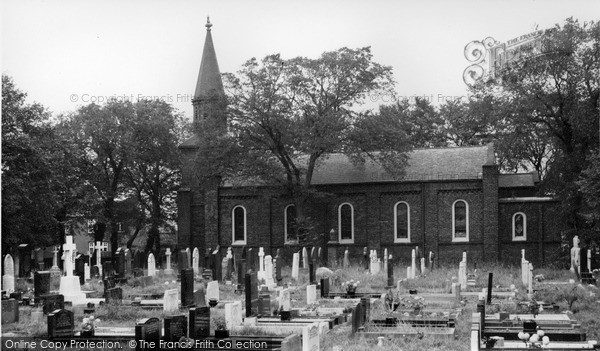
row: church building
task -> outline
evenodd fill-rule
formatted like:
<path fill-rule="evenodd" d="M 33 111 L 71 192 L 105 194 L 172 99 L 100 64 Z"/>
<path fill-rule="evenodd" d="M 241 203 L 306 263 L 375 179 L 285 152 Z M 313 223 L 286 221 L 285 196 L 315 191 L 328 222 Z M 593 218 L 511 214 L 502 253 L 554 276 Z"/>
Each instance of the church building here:
<path fill-rule="evenodd" d="M 526 250 L 527 259 L 535 265 L 553 261 L 560 254 L 561 246 L 560 226 L 554 213 L 558 204 L 553 198 L 536 196 L 538 177 L 532 173 L 500 174 L 495 159 L 494 149 L 492 144 L 483 146 L 416 149 L 410 152 L 405 176 L 399 180 L 388 174 L 376 162 L 369 162 L 363 167 L 356 167 L 344 154 L 331 154 L 315 171 L 312 183 L 317 189 L 332 195 L 313 203 L 308 210 L 327 246 L 325 254 L 333 252 L 339 261 L 346 247 L 355 258 L 362 254 L 364 248 L 376 249 L 381 258 L 384 248 L 400 262 L 409 262 L 412 249 L 418 246 L 422 253 L 434 253 L 437 264 L 458 264 L 463 252 L 467 251 L 470 262 L 484 261 L 501 262 L 516 265 L 520 263 L 522 249 Z M 223 251 L 230 247 L 237 253 L 243 248 L 263 248 L 268 255 L 281 249 L 285 259 L 291 262 L 291 254 L 302 249 L 291 230 L 295 217 L 295 209 L 292 201 L 256 186 L 248 187 L 233 187 L 224 182 L 200 182 L 194 175 L 194 160 L 199 136 L 194 136 L 180 145 L 183 158 L 182 183 L 178 193 L 178 245 L 181 249 L 198 247 L 201 253 L 218 247 Z M 226 128 L 226 99 L 211 33 L 211 26 L 209 22 L 193 102 L 194 120 L 209 119 Z"/>

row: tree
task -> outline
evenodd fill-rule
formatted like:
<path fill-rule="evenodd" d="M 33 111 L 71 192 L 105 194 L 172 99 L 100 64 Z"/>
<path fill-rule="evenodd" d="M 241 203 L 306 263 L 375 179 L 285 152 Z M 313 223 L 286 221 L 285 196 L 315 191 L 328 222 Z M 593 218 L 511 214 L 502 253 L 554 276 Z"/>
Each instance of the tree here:
<path fill-rule="evenodd" d="M 127 178 L 142 208 L 149 214 L 150 224 L 145 249 L 146 253 L 154 248 L 157 253 L 160 249 L 160 227 L 166 224 L 167 220 L 175 218 L 175 188 L 180 178 L 180 156 L 177 146 L 181 142 L 184 124 L 182 116 L 175 113 L 170 105 L 159 100 L 149 101 L 141 100 L 134 105 L 135 112 L 133 124 L 130 163 L 127 168 Z"/>
<path fill-rule="evenodd" d="M 525 154 L 520 154 L 521 158 L 532 157 L 539 168 L 544 161 L 548 170 L 544 181 L 548 194 L 555 194 L 561 199 L 563 220 L 573 234 L 577 231 L 584 232 L 589 224 L 581 212 L 583 208 L 583 195 L 576 183 L 592 151 L 598 147 L 598 126 L 600 87 L 600 26 L 598 22 L 581 23 L 570 18 L 565 23 L 545 32 L 541 40 L 541 51 L 538 46 L 524 47 L 518 54 L 519 58 L 509 63 L 497 74 L 495 79 L 479 86 L 475 89 L 484 96 L 489 96 L 501 102 L 503 113 L 520 131 L 521 141 L 510 141 L 514 148 L 521 148 L 525 145 L 537 144 Z M 539 143 L 551 145 L 547 147 Z"/>
<path fill-rule="evenodd" d="M 323 53 L 320 58 L 310 59 L 301 57 L 285 60 L 278 55 L 267 56 L 261 61 L 254 59 L 247 61 L 236 75 L 224 75 L 230 104 L 229 126 L 238 149 L 244 151 L 245 165 L 252 163 L 251 169 L 266 183 L 280 185 L 295 201 L 299 238 L 305 238 L 316 233 L 309 233 L 310 220 L 305 213 L 305 206 L 316 193 L 311 183 L 315 168 L 332 153 L 341 152 L 351 156 L 356 163 L 368 157 L 380 162 L 391 171 L 399 174 L 406 161 L 404 156 L 408 147 L 404 132 L 392 128 L 370 114 L 354 112 L 355 106 L 360 105 L 368 93 L 380 91 L 390 91 L 393 85 L 391 68 L 373 62 L 370 48 L 351 49 L 343 48 L 335 51 Z"/>
<path fill-rule="evenodd" d="M 47 246 L 61 241 L 64 233 L 64 223 L 68 208 L 77 201 L 77 192 L 82 186 L 81 182 L 75 177 L 70 169 L 73 161 L 72 155 L 50 122 L 50 114 L 41 104 L 27 104 L 25 100 L 27 95 L 15 87 L 13 80 L 3 74 L 2 79 L 2 240 L 4 247 L 9 247 L 22 243 L 28 243 L 35 246 Z"/>

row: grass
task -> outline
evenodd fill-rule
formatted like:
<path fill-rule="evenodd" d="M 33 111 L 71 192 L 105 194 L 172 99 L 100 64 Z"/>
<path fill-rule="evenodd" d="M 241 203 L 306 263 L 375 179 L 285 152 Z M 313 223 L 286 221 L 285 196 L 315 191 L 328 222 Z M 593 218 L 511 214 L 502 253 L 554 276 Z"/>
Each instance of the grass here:
<path fill-rule="evenodd" d="M 575 284 L 549 284 L 545 281 L 533 285 L 536 290 L 535 299 L 560 305 L 560 312 L 569 311 L 582 325 L 588 340 L 600 339 L 600 291 L 594 287 L 579 287 Z M 455 308 L 463 307 L 463 312 L 456 317 L 455 339 L 443 339 L 426 335 L 421 338 L 411 337 L 386 337 L 383 347 L 377 350 L 401 350 L 405 351 L 430 350 L 458 351 L 467 349 L 470 342 L 471 315 L 475 309 L 475 302 L 471 300 L 465 305 L 458 303 L 437 306 L 433 303 L 426 304 L 425 311 L 442 307 Z M 488 285 L 488 272 L 494 272 L 493 282 L 495 289 L 506 290 L 513 284 L 518 291 L 516 299 L 494 299 L 492 305 L 487 309 L 488 313 L 500 312 L 521 313 L 525 312 L 518 302 L 526 299 L 525 288 L 522 284 L 520 268 L 482 265 L 475 271 L 468 271 L 476 274 L 476 284 L 470 290 L 479 291 Z M 130 306 L 97 305 L 94 316 L 101 319 L 100 326 L 123 327 L 132 328 L 138 320 L 151 317 L 162 319 L 167 315 L 188 314 L 187 309 L 182 309 L 177 313 L 164 313 L 162 309 L 148 310 Z M 330 292 L 346 292 L 342 283 L 352 279 L 360 282 L 357 293 L 386 293 L 387 277 L 383 272 L 375 275 L 368 274 L 363 267 L 351 267 L 344 270 L 334 266 L 330 288 Z M 409 289 L 416 289 L 421 293 L 450 293 L 452 282 L 456 279 L 458 267 L 437 269 L 413 280 L 402 280 L 400 294 L 407 294 Z M 378 341 L 376 336 L 352 335 L 349 324 L 335 328 L 321 338 L 321 350 L 367 350 L 376 346 Z M 153 285 L 143 286 L 140 278 L 130 278 L 123 286 L 123 295 L 162 294 L 169 289 L 179 289 L 180 285 L 173 278 L 159 275 L 153 279 Z M 31 307 L 20 307 L 20 322 L 1 326 L 5 332 L 22 332 L 29 336 L 42 337 L 47 333 L 46 316 L 41 323 L 31 323 Z M 296 288 L 291 291 L 292 308 L 306 308 L 306 287 L 308 283 L 308 271 L 301 268 L 299 281 L 292 284 Z M 573 277 L 568 270 L 536 269 L 534 275 L 542 274 L 546 279 L 566 282 Z M 235 280 L 233 285 L 220 284 L 220 301 L 244 300 L 245 296 L 235 293 Z M 371 309 L 371 317 L 377 319 L 398 316 L 385 308 L 379 300 Z M 217 307 L 211 309 L 211 330 L 216 329 L 216 320 L 224 318 L 224 306 L 221 302 Z M 94 280 L 83 286 L 82 290 L 92 291 L 100 297 L 103 290 L 102 281 Z M 350 303 L 326 299 L 317 302 L 320 307 L 350 307 Z M 75 312 L 75 330 L 79 329 L 84 316 L 82 307 L 69 308 Z M 241 335 L 268 335 L 256 328 L 244 327 Z M 406 269 L 396 265 L 394 281 L 405 279 Z M 283 269 L 284 282 L 290 282 L 291 269 L 287 267 Z M 390 330 L 368 324 L 366 328 L 371 331 Z M 20 283 L 19 287 L 25 290 L 32 288 L 30 283 Z M 402 332 L 407 326 L 401 325 L 392 329 Z M 196 289 L 203 282 L 199 278 L 196 282 Z M 276 298 L 272 295 L 272 304 Z"/>

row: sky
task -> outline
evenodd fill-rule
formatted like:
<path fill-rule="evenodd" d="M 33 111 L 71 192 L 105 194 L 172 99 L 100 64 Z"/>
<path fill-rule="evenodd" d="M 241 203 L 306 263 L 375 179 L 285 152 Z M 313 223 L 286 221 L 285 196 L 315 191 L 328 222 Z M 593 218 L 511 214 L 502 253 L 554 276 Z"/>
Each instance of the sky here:
<path fill-rule="evenodd" d="M 39 102 L 55 114 L 68 113 L 91 102 L 103 103 L 110 97 L 133 100 L 151 97 L 162 98 L 190 118 L 192 113 L 191 99 L 198 74 L 206 30 L 206 18 L 210 15 L 214 44 L 221 72 L 236 72 L 247 59 L 279 53 L 285 58 L 300 56 L 315 58 L 324 52 L 344 47 L 356 48 L 370 46 L 375 62 L 393 67 L 397 96 L 406 98 L 425 97 L 437 105 L 446 99 L 466 99 L 467 90 L 461 76 L 469 63 L 464 56 L 464 47 L 471 41 L 491 37 L 504 42 L 539 29 L 549 28 L 571 16 L 581 22 L 600 19 L 600 1 L 535 0 L 509 1 L 355 1 L 192 1 L 188 0 L 84 1 L 11 0 L 2 2 L 2 44 L 1 71 L 12 77 L 17 87 L 28 94 L 29 102 Z M 391 96 L 371 96 L 365 108 L 391 103 Z"/>

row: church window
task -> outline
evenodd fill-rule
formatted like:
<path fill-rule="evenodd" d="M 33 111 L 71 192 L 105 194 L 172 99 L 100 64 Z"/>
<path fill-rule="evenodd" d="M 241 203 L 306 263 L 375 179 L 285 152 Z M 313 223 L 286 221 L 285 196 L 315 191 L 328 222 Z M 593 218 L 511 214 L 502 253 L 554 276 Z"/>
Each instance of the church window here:
<path fill-rule="evenodd" d="M 407 202 L 397 202 L 394 207 L 394 234 L 395 232 L 394 242 L 398 243 L 405 242 L 407 243 L 410 242 L 410 208 Z"/>
<path fill-rule="evenodd" d="M 512 235 L 513 241 L 522 241 L 526 240 L 527 230 L 527 223 L 526 216 L 523 212 L 518 212 L 513 215 L 512 220 Z"/>
<path fill-rule="evenodd" d="M 235 244 L 246 245 L 246 209 L 242 206 L 235 206 L 232 211 L 232 243 Z"/>
<path fill-rule="evenodd" d="M 292 204 L 289 205 L 284 208 L 284 226 L 285 242 L 287 243 L 298 242 L 297 233 L 297 220 L 296 222 L 297 215 L 296 210 L 296 206 Z"/>
<path fill-rule="evenodd" d="M 349 203 L 342 203 L 338 208 L 338 221 L 339 243 L 354 243 L 354 211 L 353 206 Z"/>
<path fill-rule="evenodd" d="M 453 203 L 452 208 L 452 217 L 453 219 L 452 223 L 453 241 L 469 241 L 469 210 L 467 202 L 463 200 L 458 200 Z"/>

